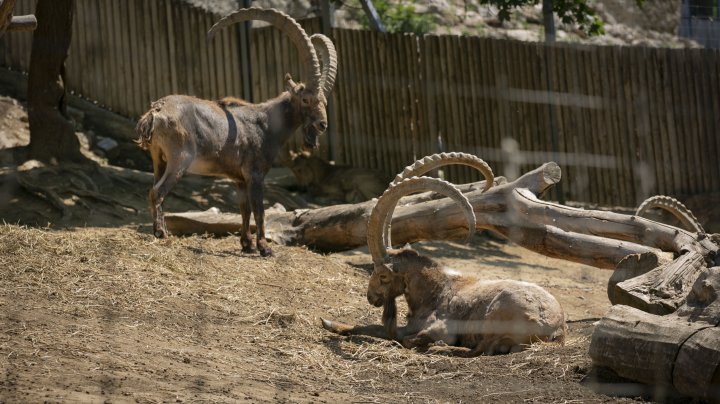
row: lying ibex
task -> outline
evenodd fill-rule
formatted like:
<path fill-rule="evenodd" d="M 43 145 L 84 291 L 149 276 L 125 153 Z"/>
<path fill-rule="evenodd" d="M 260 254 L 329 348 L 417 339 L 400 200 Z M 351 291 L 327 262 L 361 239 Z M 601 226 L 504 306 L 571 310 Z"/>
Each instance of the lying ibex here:
<path fill-rule="evenodd" d="M 375 266 L 367 291 L 368 302 L 376 307 L 384 306 L 383 325 L 353 326 L 322 319 L 324 329 L 343 335 L 366 335 L 396 340 L 409 348 L 423 348 L 431 343 L 441 341 L 451 347 L 450 352 L 465 355 L 494 354 L 518 351 L 536 341 L 550 341 L 563 343 L 567 331 L 564 312 L 557 300 L 548 292 L 535 284 L 511 280 L 484 281 L 447 271 L 431 259 L 408 249 L 391 249 L 388 236 L 391 212 L 401 197 L 413 192 L 431 190 L 445 194 L 461 204 L 472 234 L 475 227 L 475 217 L 470 203 L 461 192 L 451 184 L 441 180 L 425 177 L 404 178 L 402 174 L 380 198 L 370 216 L 367 233 L 369 250 Z M 395 298 L 404 295 L 408 305 L 407 326 L 397 328 Z M 426 172 L 429 165 L 418 164 L 407 169 L 405 175 Z M 484 163 L 475 165 L 484 173 L 488 184 L 492 184 L 492 174 Z M 468 161 L 464 156 L 459 156 L 465 165 Z M 435 159 L 432 165 L 443 159 Z"/>
<path fill-rule="evenodd" d="M 221 19 L 208 31 L 208 41 L 219 30 L 232 24 L 249 20 L 263 20 L 284 31 L 298 48 L 302 66 L 309 75 L 307 84 L 295 83 L 289 74 L 285 75 L 285 92 L 275 98 L 260 104 L 254 104 L 234 98 L 211 101 L 184 95 L 170 95 L 153 103 L 150 110 L 142 116 L 137 126 L 140 137 L 138 142 L 142 148 L 149 150 L 153 161 L 155 183 L 149 195 L 155 237 L 165 237 L 167 233 L 162 207 L 164 199 L 185 173 L 228 177 L 237 183 L 239 190 L 240 210 L 243 220 L 241 243 L 243 252 L 253 251 L 250 233 L 250 213 L 254 214 L 257 230 L 257 248 L 262 256 L 273 254 L 265 239 L 263 196 L 264 178 L 279 150 L 299 127 L 303 128 L 303 148 L 311 150 L 317 146 L 317 137 L 325 131 L 327 126 L 326 105 L 334 83 L 337 66 L 337 58 L 333 44 L 328 38 L 318 34 L 308 37 L 304 30 L 288 15 L 273 9 L 250 8 L 237 11 Z M 321 72 L 317 52 L 323 60 L 323 67 Z"/>
<path fill-rule="evenodd" d="M 290 157 L 286 164 L 292 170 L 300 186 L 304 187 L 311 196 L 318 198 L 323 198 L 334 202 L 349 203 L 359 203 L 380 196 L 385 189 L 389 181 L 382 173 L 376 170 L 339 165 L 334 165 L 308 152 L 304 151 L 297 153 L 290 151 Z"/>
<path fill-rule="evenodd" d="M 678 220 L 685 229 L 699 233 L 706 233 L 698 220 L 686 206 L 673 197 L 661 195 L 656 195 L 645 200 L 638 208 L 635 213 L 636 216 L 647 217 L 649 211 L 653 209 L 661 209 L 670 213 Z"/>

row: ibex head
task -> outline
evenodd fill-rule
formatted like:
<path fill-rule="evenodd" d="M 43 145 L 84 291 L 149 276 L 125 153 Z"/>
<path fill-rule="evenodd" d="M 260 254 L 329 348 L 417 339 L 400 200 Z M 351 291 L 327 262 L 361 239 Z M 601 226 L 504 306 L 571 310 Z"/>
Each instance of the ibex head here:
<path fill-rule="evenodd" d="M 369 218 L 367 232 L 368 248 L 374 262 L 374 270 L 369 283 L 367 293 L 368 302 L 377 307 L 384 305 L 383 322 L 389 335 L 393 335 L 396 321 L 395 316 L 396 311 L 395 298 L 405 293 L 406 287 L 404 273 L 437 265 L 434 261 L 406 247 L 400 250 L 392 249 L 390 226 L 394 209 L 401 198 L 412 193 L 427 191 L 432 191 L 440 193 L 451 198 L 461 205 L 469 227 L 469 238 L 474 234 L 476 220 L 472 205 L 459 189 L 449 182 L 429 177 L 416 177 L 444 165 L 458 164 L 470 166 L 481 172 L 486 180 L 485 191 L 493 185 L 493 174 L 489 166 L 482 160 L 472 155 L 461 153 L 443 153 L 426 157 L 405 168 L 396 178 L 378 200 Z"/>
<path fill-rule="evenodd" d="M 309 88 L 304 83 L 295 83 L 289 73 L 285 75 L 285 86 L 286 90 L 291 96 L 291 101 L 293 105 L 293 109 L 302 117 L 303 149 L 309 151 L 318 147 L 318 136 L 325 132 L 327 128 L 327 116 L 326 111 L 327 101 L 322 93 L 318 93 Z"/>
<path fill-rule="evenodd" d="M 400 250 L 392 250 L 388 239 L 391 218 L 391 214 L 400 198 L 409 194 L 424 191 L 434 191 L 450 197 L 461 205 L 468 224 L 470 235 L 474 234 L 476 221 L 473 209 L 467 198 L 452 184 L 439 179 L 427 177 L 412 177 L 396 183 L 389 188 L 378 200 L 370 216 L 367 233 L 369 251 L 373 259 L 374 265 L 374 270 L 369 283 L 367 294 L 368 302 L 377 307 L 381 306 L 403 294 L 406 287 L 403 274 L 407 271 L 419 270 L 424 267 L 433 265 L 433 261 L 407 248 Z"/>
<path fill-rule="evenodd" d="M 239 10 L 221 19 L 208 32 L 206 39 L 210 40 L 218 30 L 235 23 L 251 20 L 261 20 L 269 23 L 286 33 L 298 50 L 303 71 L 308 75 L 305 83 L 296 83 L 289 74 L 285 74 L 285 89 L 290 95 L 294 110 L 299 112 L 302 121 L 303 137 L 303 149 L 310 150 L 318 146 L 318 137 L 326 130 L 328 125 L 326 109 L 327 105 L 327 98 L 331 93 L 334 83 L 337 70 L 337 56 L 332 40 L 321 34 L 316 34 L 310 37 L 296 21 L 285 13 L 272 9 L 249 8 Z M 319 60 L 322 59 L 322 69 Z"/>

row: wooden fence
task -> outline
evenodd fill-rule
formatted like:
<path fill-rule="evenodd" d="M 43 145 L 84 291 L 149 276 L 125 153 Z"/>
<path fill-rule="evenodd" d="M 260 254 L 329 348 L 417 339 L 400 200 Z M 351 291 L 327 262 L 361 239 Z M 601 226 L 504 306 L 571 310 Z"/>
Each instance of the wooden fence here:
<path fill-rule="evenodd" d="M 651 194 L 680 195 L 719 191 L 720 121 L 720 62 L 717 50 L 565 45 L 547 47 L 542 44 L 472 37 L 396 34 L 336 29 L 330 32 L 339 53 L 339 70 L 335 90 L 332 153 L 338 163 L 379 168 L 392 175 L 417 158 L 437 151 L 440 137 L 444 151 L 464 151 L 484 157 L 499 176 L 532 169 L 544 161 L 556 160 L 563 169 L 563 193 L 564 199 L 632 207 Z M 296 49 L 276 28 L 254 28 L 250 37 L 251 83 L 243 83 L 239 29 L 224 29 L 215 40 L 206 45 L 205 33 L 219 17 L 171 0 L 78 0 L 71 50 L 67 66 L 69 88 L 75 93 L 126 116 L 137 118 L 153 100 L 170 93 L 185 93 L 207 98 L 244 94 L 245 86 L 252 86 L 252 101 L 261 101 L 280 94 L 284 72 L 300 77 Z M 0 64 L 26 72 L 29 63 L 31 34 L 10 34 L 3 37 Z M 479 175 L 464 167 L 446 170 L 446 178 L 456 182 L 476 180 Z M 34 0 L 18 0 L 16 14 L 32 13 Z M 302 22 L 309 33 L 319 31 L 318 19 Z M 297 138 L 288 147 L 298 148 Z"/>

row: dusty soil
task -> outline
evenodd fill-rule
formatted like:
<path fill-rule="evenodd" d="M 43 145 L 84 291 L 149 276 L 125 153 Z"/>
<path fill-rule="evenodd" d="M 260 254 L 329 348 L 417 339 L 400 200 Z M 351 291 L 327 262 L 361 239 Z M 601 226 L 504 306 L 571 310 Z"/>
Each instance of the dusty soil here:
<path fill-rule="evenodd" d="M 593 368 L 587 352 L 595 321 L 610 307 L 604 290 L 611 272 L 541 256 L 487 235 L 476 236 L 469 245 L 445 241 L 417 243 L 414 247 L 453 268 L 487 278 L 514 278 L 538 283 L 554 294 L 565 308 L 569 321 L 569 337 L 565 346 L 536 345 L 523 352 L 498 357 L 456 358 L 414 352 L 387 341 L 331 335 L 320 328 L 320 316 L 352 323 L 376 323 L 381 313 L 366 302 L 365 291 L 371 265 L 365 248 L 326 256 L 300 247 L 275 246 L 276 257 L 241 254 L 237 237 L 190 236 L 158 240 L 152 237 L 146 198 L 151 174 L 104 165 L 46 166 L 30 161 L 19 167 L 5 163 L 0 168 L 0 293 L 0 402 L 335 402 L 612 402 L 640 400 L 652 393 Z M 233 189 L 228 182 L 185 177 L 167 202 L 169 212 L 218 207 L 223 211 L 234 211 Z M 7 153 L 0 152 L 0 162 L 9 160 Z M 630 398 L 605 395 L 614 392 Z M 661 391 L 653 399 L 665 399 Z"/>

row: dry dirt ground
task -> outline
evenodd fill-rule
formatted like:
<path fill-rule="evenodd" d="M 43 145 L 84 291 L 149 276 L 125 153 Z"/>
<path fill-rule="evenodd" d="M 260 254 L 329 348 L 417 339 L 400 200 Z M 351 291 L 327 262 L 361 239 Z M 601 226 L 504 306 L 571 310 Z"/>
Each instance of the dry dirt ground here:
<path fill-rule="evenodd" d="M 569 337 L 565 346 L 537 345 L 523 352 L 497 357 L 455 358 L 414 352 L 389 341 L 332 335 L 320 328 L 320 316 L 353 323 L 378 323 L 381 313 L 366 302 L 365 293 L 371 265 L 365 248 L 326 256 L 300 247 L 275 246 L 276 257 L 240 254 L 238 237 L 190 236 L 158 240 L 152 237 L 146 198 L 152 175 L 108 166 L 43 166 L 31 163 L 16 168 L 6 153 L 0 154 L 0 234 L 0 403 L 37 402 L 611 402 L 667 398 L 663 392 L 645 390 L 593 368 L 587 352 L 595 321 L 610 307 L 605 290 L 610 272 L 541 256 L 486 235 L 476 236 L 471 243 L 425 242 L 413 246 L 456 269 L 487 278 L 514 278 L 538 283 L 554 294 L 565 308 L 569 321 Z M 185 178 L 166 204 L 169 212 L 218 207 L 224 211 L 234 211 L 233 191 L 227 182 Z M 21 122 L 12 130 L 24 130 Z"/>

